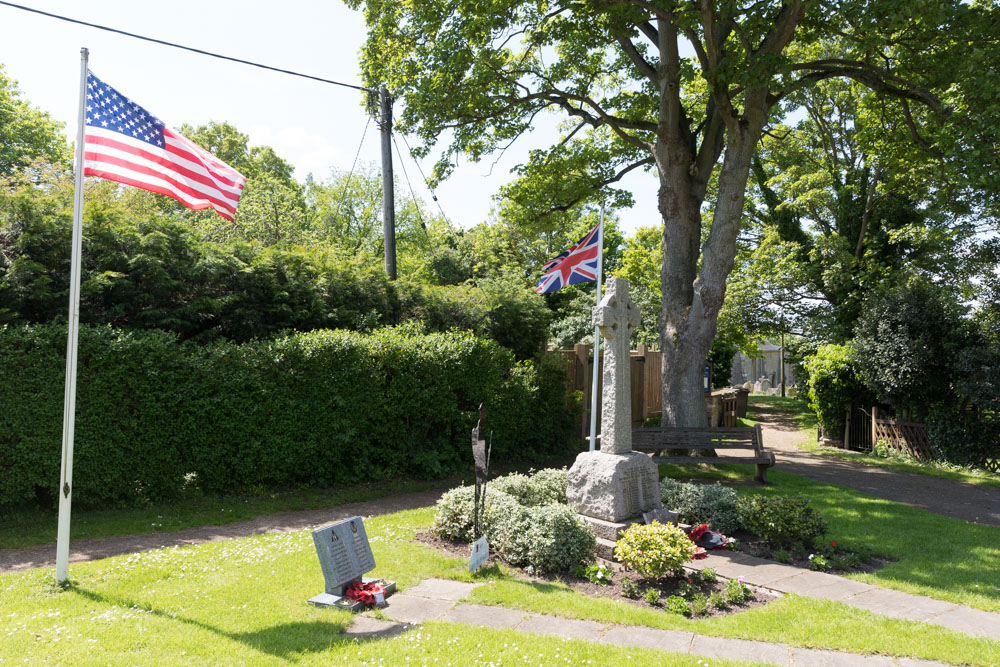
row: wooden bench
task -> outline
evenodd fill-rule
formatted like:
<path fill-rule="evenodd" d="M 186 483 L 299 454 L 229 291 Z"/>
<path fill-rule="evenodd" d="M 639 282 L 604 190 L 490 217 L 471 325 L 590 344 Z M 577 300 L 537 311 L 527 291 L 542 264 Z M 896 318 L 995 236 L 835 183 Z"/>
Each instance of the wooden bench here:
<path fill-rule="evenodd" d="M 766 483 L 766 469 L 775 465 L 775 454 L 763 448 L 760 424 L 753 427 L 706 428 L 669 427 L 645 428 L 634 428 L 632 432 L 632 450 L 654 454 L 653 460 L 659 463 L 683 464 L 690 463 L 741 463 L 754 464 L 756 469 L 755 479 L 762 484 Z M 723 449 L 727 450 L 740 449 L 748 452 L 721 453 L 715 456 L 671 455 L 665 452 L 678 449 L 699 451 Z"/>

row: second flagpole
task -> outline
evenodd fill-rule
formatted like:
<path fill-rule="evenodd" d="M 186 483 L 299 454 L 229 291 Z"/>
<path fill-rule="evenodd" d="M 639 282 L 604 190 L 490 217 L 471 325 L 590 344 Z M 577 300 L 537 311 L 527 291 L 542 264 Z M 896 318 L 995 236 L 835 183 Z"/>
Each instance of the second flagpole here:
<path fill-rule="evenodd" d="M 600 351 L 600 334 L 599 327 L 595 324 L 594 331 L 594 354 L 591 395 L 590 436 L 589 451 L 596 451 L 596 431 L 598 403 L 598 386 Z M 602 200 L 598 233 L 598 258 L 596 280 L 596 305 L 600 305 L 602 280 L 605 209 L 605 204 Z"/>

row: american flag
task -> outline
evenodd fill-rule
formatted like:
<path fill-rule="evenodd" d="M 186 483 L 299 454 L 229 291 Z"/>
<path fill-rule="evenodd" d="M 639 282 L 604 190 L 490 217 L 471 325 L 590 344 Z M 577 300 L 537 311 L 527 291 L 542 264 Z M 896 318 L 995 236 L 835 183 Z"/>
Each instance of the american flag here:
<path fill-rule="evenodd" d="M 88 71 L 85 115 L 84 174 L 96 176 L 172 197 L 193 210 L 212 208 L 223 218 L 232 220 L 246 179 L 237 171 L 186 138 L 166 127 L 162 121 Z"/>
<path fill-rule="evenodd" d="M 581 283 L 596 280 L 602 237 L 601 222 L 578 242 L 556 257 L 546 262 L 542 267 L 544 272 L 536 287 L 536 293 L 544 293 L 556 291 L 568 285 Z"/>

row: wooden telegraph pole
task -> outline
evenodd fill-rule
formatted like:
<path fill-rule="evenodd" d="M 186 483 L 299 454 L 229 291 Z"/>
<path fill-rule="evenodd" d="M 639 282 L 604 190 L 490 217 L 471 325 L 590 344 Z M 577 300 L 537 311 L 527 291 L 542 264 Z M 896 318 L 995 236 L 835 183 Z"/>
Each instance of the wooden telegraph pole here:
<path fill-rule="evenodd" d="M 393 175 L 392 152 L 391 148 L 392 114 L 392 101 L 385 86 L 379 86 L 381 146 L 383 198 L 383 222 L 384 244 L 385 269 L 390 281 L 397 278 L 396 258 Z"/>

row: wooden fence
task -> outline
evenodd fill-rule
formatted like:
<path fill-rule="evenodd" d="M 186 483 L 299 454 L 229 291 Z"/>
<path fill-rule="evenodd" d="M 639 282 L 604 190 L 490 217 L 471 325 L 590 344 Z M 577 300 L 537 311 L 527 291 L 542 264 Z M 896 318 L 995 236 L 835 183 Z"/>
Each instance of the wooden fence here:
<path fill-rule="evenodd" d="M 927 435 L 926 428 L 922 423 L 898 421 L 889 419 L 881 419 L 878 415 L 878 408 L 872 407 L 872 442 L 885 441 L 891 447 L 900 452 L 921 460 L 931 460 L 935 458 L 933 448 Z"/>
<path fill-rule="evenodd" d="M 662 360 L 660 351 L 647 349 L 643 344 L 631 352 L 630 364 L 632 416 L 634 425 L 641 425 L 649 417 L 660 414 L 661 410 L 661 378 Z M 568 385 L 571 390 L 581 392 L 583 396 L 583 407 L 575 433 L 580 437 L 588 437 L 589 432 L 591 397 L 591 384 L 593 369 L 593 346 L 578 344 L 571 350 L 558 350 L 551 353 L 563 358 L 569 379 Z M 603 370 L 601 366 L 598 378 L 598 392 L 601 391 Z M 598 418 L 597 427 L 600 433 L 600 422 Z"/>

